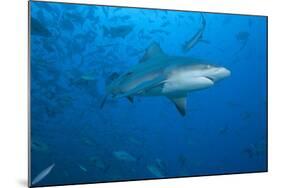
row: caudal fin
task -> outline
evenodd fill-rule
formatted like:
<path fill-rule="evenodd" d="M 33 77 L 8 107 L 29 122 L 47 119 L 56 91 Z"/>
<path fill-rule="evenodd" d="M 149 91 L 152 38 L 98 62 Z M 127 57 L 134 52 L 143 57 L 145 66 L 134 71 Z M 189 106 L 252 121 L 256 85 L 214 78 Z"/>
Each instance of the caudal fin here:
<path fill-rule="evenodd" d="M 106 80 L 106 87 L 110 86 L 110 85 L 113 81 L 119 77 L 119 74 L 115 72 L 111 74 Z M 111 91 L 108 92 L 107 90 L 107 93 L 103 98 L 100 105 L 100 109 L 102 109 L 105 104 L 106 101 L 109 95 L 109 94 L 113 94 L 109 92 Z"/>
<path fill-rule="evenodd" d="M 202 22 L 201 20 L 202 24 L 202 27 L 205 27 L 206 25 L 206 21 L 204 16 L 202 12 L 201 14 L 201 18 Z"/>

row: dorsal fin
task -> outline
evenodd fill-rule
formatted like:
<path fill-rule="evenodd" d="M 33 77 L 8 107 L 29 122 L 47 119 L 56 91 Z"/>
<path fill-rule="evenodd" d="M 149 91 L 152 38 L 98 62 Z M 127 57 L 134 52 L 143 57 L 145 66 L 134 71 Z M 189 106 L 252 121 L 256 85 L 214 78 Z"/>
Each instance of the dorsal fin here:
<path fill-rule="evenodd" d="M 157 56 L 161 56 L 165 55 L 159 44 L 157 42 L 153 42 L 145 51 L 145 52 L 143 56 L 139 62 L 142 63 L 143 63 L 149 59 Z"/>
<path fill-rule="evenodd" d="M 170 99 L 175 105 L 177 109 L 183 117 L 184 115 L 185 117 L 186 111 L 186 98 L 185 96 L 183 97 L 177 97 L 179 98 L 174 97 L 170 97 Z"/>

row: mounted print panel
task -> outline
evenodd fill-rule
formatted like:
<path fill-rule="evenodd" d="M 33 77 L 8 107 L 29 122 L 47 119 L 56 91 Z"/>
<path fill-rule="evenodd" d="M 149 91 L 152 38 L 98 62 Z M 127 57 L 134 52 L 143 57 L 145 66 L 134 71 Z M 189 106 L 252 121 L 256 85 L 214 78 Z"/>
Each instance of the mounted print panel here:
<path fill-rule="evenodd" d="M 267 172 L 267 17 L 259 16 L 136 8 L 30 1 L 30 30 L 29 34 L 30 44 L 30 100 L 29 183 L 30 187 L 137 180 L 257 172 Z"/>

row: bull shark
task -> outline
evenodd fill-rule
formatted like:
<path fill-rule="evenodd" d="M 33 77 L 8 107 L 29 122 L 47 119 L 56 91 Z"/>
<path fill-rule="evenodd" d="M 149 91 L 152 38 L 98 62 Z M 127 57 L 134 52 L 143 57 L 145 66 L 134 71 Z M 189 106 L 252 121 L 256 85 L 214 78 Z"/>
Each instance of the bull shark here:
<path fill-rule="evenodd" d="M 188 93 L 214 86 L 219 81 L 231 75 L 231 71 L 224 67 L 214 65 L 206 60 L 188 57 L 174 56 L 164 53 L 159 44 L 154 41 L 146 50 L 144 55 L 139 62 L 140 63 L 134 65 L 125 72 L 119 75 L 116 73 L 112 74 L 106 87 L 106 96 L 102 102 L 101 107 L 103 106 L 108 95 L 115 99 L 126 97 L 129 101 L 133 102 L 134 97 L 139 96 L 164 96 L 171 100 L 175 105 L 177 109 L 182 116 L 186 116 L 186 98 Z"/>

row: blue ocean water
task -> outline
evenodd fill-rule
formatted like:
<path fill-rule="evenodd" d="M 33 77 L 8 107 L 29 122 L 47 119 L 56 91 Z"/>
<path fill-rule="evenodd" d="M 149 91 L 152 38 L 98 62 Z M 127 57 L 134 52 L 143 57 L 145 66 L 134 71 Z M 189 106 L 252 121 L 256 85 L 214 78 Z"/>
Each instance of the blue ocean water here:
<path fill-rule="evenodd" d="M 68 4 L 35 2 L 30 1 L 31 28 L 30 37 L 30 77 L 31 91 L 30 95 L 31 127 L 31 178 L 34 186 L 103 182 L 205 175 L 267 171 L 267 36 L 267 18 L 260 16 L 250 16 L 223 14 L 203 13 L 206 23 L 202 40 L 187 52 L 181 47 L 200 29 L 202 14 L 197 12 L 190 12 Z M 166 54 L 173 56 L 195 57 L 207 60 L 230 70 L 232 75 L 208 89 L 187 93 L 187 116 L 181 116 L 173 104 L 166 97 L 136 97 L 132 105 L 126 98 L 116 99 L 108 99 L 101 110 L 100 105 L 104 97 L 108 77 L 115 72 L 123 73 L 140 61 L 149 45 L 156 41 Z"/>

